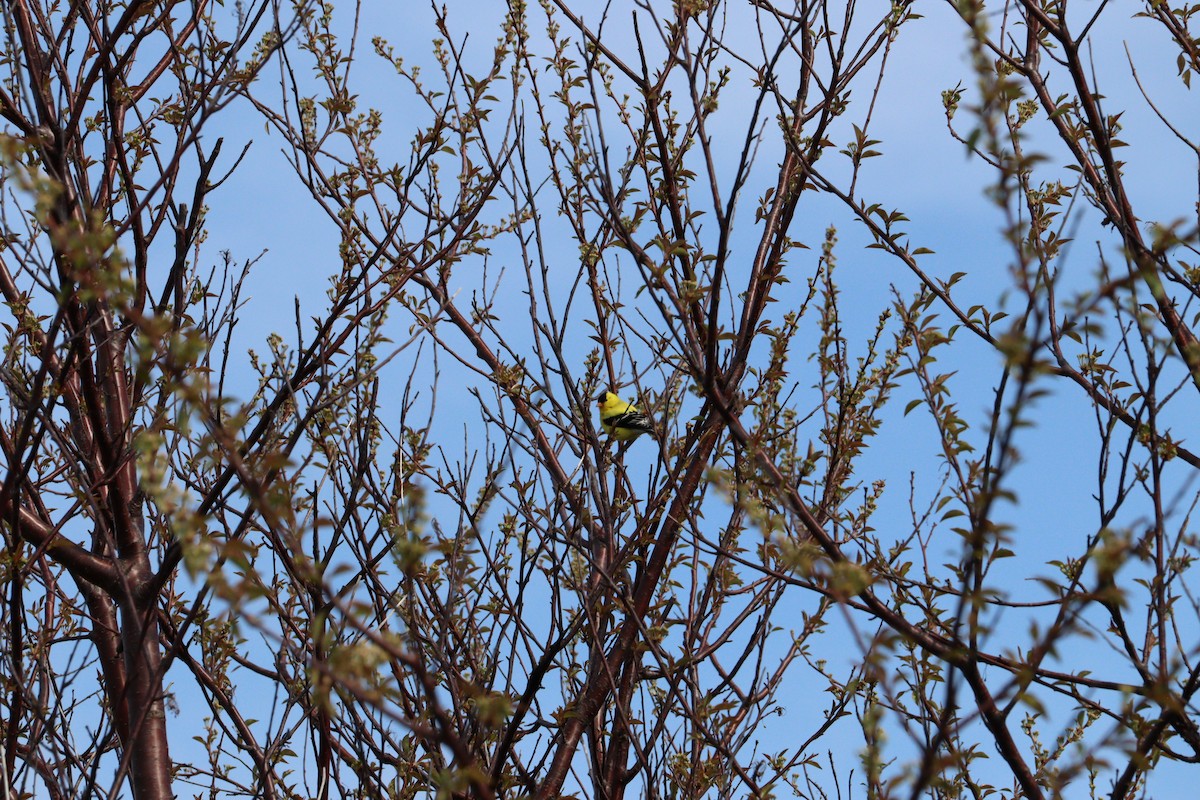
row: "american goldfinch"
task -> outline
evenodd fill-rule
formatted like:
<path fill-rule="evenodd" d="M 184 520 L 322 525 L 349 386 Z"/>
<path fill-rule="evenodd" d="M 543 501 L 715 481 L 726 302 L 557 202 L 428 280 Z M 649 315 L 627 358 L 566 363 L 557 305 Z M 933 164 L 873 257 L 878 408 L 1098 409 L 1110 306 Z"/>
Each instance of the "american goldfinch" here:
<path fill-rule="evenodd" d="M 646 415 L 637 410 L 636 406 L 623 400 L 611 392 L 605 392 L 598 397 L 597 401 L 602 429 L 619 441 L 632 441 L 643 433 L 653 433 L 653 427 Z"/>

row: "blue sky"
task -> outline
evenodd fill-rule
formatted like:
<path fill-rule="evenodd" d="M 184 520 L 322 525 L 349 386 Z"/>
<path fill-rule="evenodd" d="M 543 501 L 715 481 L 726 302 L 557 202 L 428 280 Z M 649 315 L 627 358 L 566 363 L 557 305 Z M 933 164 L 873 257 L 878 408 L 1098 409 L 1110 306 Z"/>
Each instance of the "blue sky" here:
<path fill-rule="evenodd" d="M 921 4 L 926 18 L 906 26 L 893 48 L 870 130 L 884 156 L 865 165 L 859 185 L 860 195 L 906 212 L 911 242 L 936 251 L 920 262 L 932 275 L 943 278 L 962 270 L 968 275 L 954 291 L 960 305 L 993 304 L 1009 288 L 1011 252 L 1000 233 L 1003 220 L 984 194 L 992 175 L 947 134 L 940 93 L 962 82 L 969 92 L 973 82 L 963 26 L 946 4 Z M 228 248 L 236 261 L 262 256 L 251 277 L 239 346 L 265 352 L 264 338 L 274 330 L 291 337 L 294 295 L 300 299 L 303 319 L 323 309 L 326 278 L 338 265 L 335 229 L 312 204 L 279 153 L 281 142 L 265 131 L 252 110 L 244 107 L 218 121 L 208 135 L 228 135 L 227 155 L 252 138 L 251 156 L 212 200 L 206 253 Z M 1054 573 L 1047 561 L 1080 555 L 1088 536 L 1095 534 L 1095 482 L 1094 459 L 1094 423 L 1075 386 L 1048 383 L 1049 394 L 1036 402 L 1036 426 L 1017 439 L 1024 460 L 1011 476 L 1020 503 L 1000 508 L 1000 516 L 1011 521 L 1020 556 L 996 570 L 1015 597 L 1044 600 L 1046 592 L 1029 578 Z M 1182 130 L 1200 130 L 1200 107 L 1174 75 L 1174 61 L 1160 31 L 1113 8 L 1095 29 L 1095 68 L 1110 112 L 1122 107 L 1130 190 L 1147 219 L 1169 220 L 1195 212 L 1196 160 L 1156 119 L 1137 94 L 1124 53 L 1127 45 L 1146 89 Z M 792 234 L 812 248 L 794 259 L 795 281 L 781 294 L 780 311 L 803 291 L 803 276 L 812 274 L 825 228 L 837 225 L 844 318 L 853 354 L 891 299 L 891 286 L 910 296 L 917 282 L 895 259 L 864 247 L 870 239 L 840 204 L 814 196 L 804 202 Z M 904 417 L 893 413 L 855 473 L 865 482 L 882 476 L 889 487 L 875 525 L 904 531 L 909 475 L 919 475 L 917 501 L 932 495 L 929 479 L 940 469 L 929 417 L 919 410 Z M 1002 361 L 990 348 L 962 334 L 943 356 L 942 370 L 957 370 L 953 383 L 961 412 L 977 429 L 986 422 Z M 396 142 L 398 161 L 406 161 L 405 145 L 423 111 L 412 106 L 403 84 L 371 54 L 365 40 L 355 69 L 362 104 L 383 108 L 387 115 L 385 140 Z M 398 15 L 391 3 L 366 3 L 360 29 L 385 36 L 410 60 L 429 64 L 429 9 L 420 3 Z M 1068 257 L 1060 264 L 1063 290 L 1091 285 L 1096 267 L 1097 239 L 1112 256 L 1112 234 L 1101 230 L 1096 212 L 1086 211 Z M 494 41 L 498 4 L 455 1 L 448 4 L 456 30 L 468 34 L 467 49 L 484 61 Z M 435 436 L 450 448 L 480 436 L 480 424 L 466 401 L 438 419 Z M 826 700 L 799 678 L 777 735 L 802 727 Z M 758 182 L 748 189 L 739 220 L 746 234 L 733 247 L 748 248 L 753 240 L 752 202 L 770 176 L 778 148 L 771 139 L 760 156 Z M 737 109 L 740 93 L 731 90 L 723 101 L 713 135 L 728 136 L 733 154 L 744 136 L 744 113 Z M 1058 177 L 1063 150 L 1042 125 L 1030 124 L 1028 146 L 1049 156 L 1039 173 Z M 550 218 L 547 259 L 568 270 L 579 249 Z M 496 250 L 490 269 L 506 265 L 512 270 L 501 290 L 519 310 L 523 301 L 515 253 Z M 838 744 L 848 756 L 862 746 L 853 729 L 841 728 L 818 745 L 821 752 Z M 851 122 L 860 123 L 870 81 L 856 89 L 854 109 L 833 134 L 844 138 Z M 929 557 L 953 561 L 959 556 L 955 537 L 938 537 Z M 628 454 L 632 474 L 649 471 L 653 450 L 645 447 Z M 807 390 L 813 373 L 801 350 L 796 355 L 795 381 Z M 384 385 L 407 376 L 412 350 L 398 355 L 394 376 L 384 375 Z M 1122 518 L 1130 527 L 1145 522 L 1146 508 L 1131 507 Z M 444 357 L 439 364 L 447 388 L 456 381 L 456 365 Z M 528 322 L 514 311 L 513 336 L 528 336 Z M 1005 630 L 1022 630 L 1026 622 L 1015 612 L 1006 615 Z M 259 91 L 269 96 L 276 73 L 269 68 L 260 80 Z M 917 394 L 909 383 L 898 390 L 897 410 Z M 477 270 L 462 269 L 462 291 L 470 293 Z M 1162 768 L 1162 791 L 1178 790 L 1170 769 Z M 582 357 L 590 343 L 584 330 L 574 344 Z M 836 175 L 839 157 L 832 154 L 821 165 Z M 965 133 L 972 123 L 964 110 L 955 121 Z M 843 644 L 853 639 L 848 627 L 836 635 Z M 408 323 L 397 316 L 397 339 Z M 1189 476 L 1181 473 L 1176 482 L 1186 487 Z M 422 369 L 431 367 L 426 349 Z"/>

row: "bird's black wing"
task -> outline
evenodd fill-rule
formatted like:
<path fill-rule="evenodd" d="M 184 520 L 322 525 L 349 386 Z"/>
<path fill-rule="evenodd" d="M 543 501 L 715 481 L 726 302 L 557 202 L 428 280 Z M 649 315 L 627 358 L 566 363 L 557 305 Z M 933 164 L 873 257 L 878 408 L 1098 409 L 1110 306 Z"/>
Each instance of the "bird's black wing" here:
<path fill-rule="evenodd" d="M 645 414 L 635 411 L 629 411 L 609 418 L 606 422 L 613 427 L 652 433 L 654 429 Z"/>

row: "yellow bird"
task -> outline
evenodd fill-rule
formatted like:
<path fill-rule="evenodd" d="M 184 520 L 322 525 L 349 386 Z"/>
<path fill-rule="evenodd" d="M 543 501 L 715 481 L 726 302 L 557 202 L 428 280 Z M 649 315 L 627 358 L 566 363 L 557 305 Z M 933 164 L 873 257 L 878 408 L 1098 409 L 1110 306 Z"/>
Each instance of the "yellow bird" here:
<path fill-rule="evenodd" d="M 602 428 L 615 439 L 622 442 L 634 440 L 643 433 L 655 433 L 648 417 L 637 409 L 635 405 L 627 402 L 611 392 L 606 391 L 596 399 Z"/>

